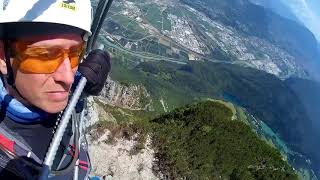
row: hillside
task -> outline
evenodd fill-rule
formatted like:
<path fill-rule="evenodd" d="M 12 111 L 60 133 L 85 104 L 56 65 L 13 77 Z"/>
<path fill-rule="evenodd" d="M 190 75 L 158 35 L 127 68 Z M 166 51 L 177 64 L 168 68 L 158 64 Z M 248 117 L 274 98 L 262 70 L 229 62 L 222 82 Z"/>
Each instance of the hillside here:
<path fill-rule="evenodd" d="M 306 108 L 308 114 L 313 121 L 316 127 L 320 127 L 320 123 L 319 119 L 320 115 L 320 109 L 317 107 L 320 107 L 320 94 L 319 96 L 320 88 L 320 83 L 314 81 L 302 79 L 292 78 L 285 80 L 285 82 L 296 94 Z"/>
<path fill-rule="evenodd" d="M 154 138 L 154 142 L 156 149 L 157 165 L 162 176 L 171 179 L 177 179 L 181 178 L 192 179 L 215 179 L 220 177 L 229 179 L 297 179 L 297 177 L 292 169 L 282 158 L 279 152 L 268 145 L 257 137 L 247 125 L 240 121 L 231 120 L 232 114 L 231 110 L 219 103 L 211 101 L 207 101 L 202 103 L 191 105 L 177 109 L 152 121 L 156 123 L 155 130 L 153 130 Z"/>
<path fill-rule="evenodd" d="M 312 129 L 308 129 L 313 132 L 314 135 L 313 142 L 311 137 L 309 140 L 312 141 L 308 143 L 308 145 L 314 148 L 310 148 L 310 150 L 312 149 L 314 150 L 309 153 L 313 154 L 314 159 L 315 163 L 313 165 L 315 169 L 319 168 L 320 161 L 320 157 L 319 152 L 316 147 L 320 147 L 320 141 L 318 140 L 320 136 L 319 127 L 320 129 L 320 94 L 319 96 L 320 88 L 320 83 L 308 80 L 292 78 L 285 81 L 285 82 L 297 95 L 303 105 L 306 109 L 307 114 L 310 118 L 312 122 Z"/>
<path fill-rule="evenodd" d="M 288 8 L 284 2 L 277 0 L 271 0 L 273 1 L 267 0 L 251 0 L 249 1 L 255 4 L 259 5 L 271 10 L 280 15 L 283 17 L 293 20 L 297 22 L 299 22 L 299 20 L 293 12 L 289 9 Z"/>
<path fill-rule="evenodd" d="M 214 63 L 196 62 L 191 62 L 187 65 L 179 65 L 162 61 L 154 63 L 150 62 L 141 63 L 133 68 L 126 69 L 122 66 L 118 71 L 117 64 L 122 62 L 116 61 L 111 77 L 116 80 L 123 82 L 123 81 L 136 84 L 142 84 L 151 94 L 154 99 L 154 108 L 161 112 L 162 107 L 159 103 L 161 97 L 168 105 L 169 109 L 173 109 L 184 104 L 190 103 L 199 98 L 215 97 L 228 100 L 247 108 L 250 112 L 258 117 L 269 125 L 292 145 L 302 141 L 301 137 L 305 137 L 305 131 L 302 129 L 310 129 L 311 124 L 300 101 L 293 92 L 278 79 L 272 75 L 250 68 L 246 68 L 236 65 Z M 273 88 L 273 92 L 268 90 Z M 286 122 L 293 122 L 289 124 Z"/>
<path fill-rule="evenodd" d="M 296 171 L 293 170 L 280 152 L 274 148 L 273 144 L 264 140 L 247 125 L 245 123 L 246 116 L 239 116 L 235 114 L 241 111 L 237 111 L 233 105 L 222 101 L 209 100 L 189 105 L 176 109 L 169 113 L 157 116 L 140 111 L 136 111 L 119 108 L 104 104 L 99 99 L 96 104 L 105 115 L 100 117 L 100 121 L 93 128 L 91 141 L 94 143 L 91 146 L 92 151 L 100 154 L 94 154 L 92 160 L 95 165 L 99 164 L 95 171 L 101 175 L 107 175 L 114 178 L 124 178 L 133 177 L 153 177 L 153 179 L 175 179 L 179 178 L 196 179 L 213 179 L 221 177 L 235 179 L 297 179 Z M 150 148 L 152 148 L 154 159 L 153 163 L 150 162 L 152 158 L 146 153 L 150 153 Z M 128 159 L 130 159 L 130 169 L 126 169 Z M 151 139 L 151 145 L 149 145 L 149 136 Z M 152 167 L 152 172 L 147 169 Z M 100 158 L 107 157 L 106 160 Z"/>
<path fill-rule="evenodd" d="M 285 152 L 289 158 L 289 161 L 295 162 L 297 168 L 310 167 L 307 161 L 316 159 L 318 155 L 313 153 L 316 149 L 313 143 L 317 141 L 318 136 L 311 131 L 312 127 L 312 121 L 310 121 L 305 108 L 298 97 L 291 89 L 280 80 L 274 76 L 267 73 L 250 68 L 245 68 L 241 66 L 220 63 L 198 62 L 191 62 L 186 65 L 181 65 L 164 61 L 152 62 L 144 62 L 136 65 L 125 60 L 131 57 L 117 59 L 116 56 L 111 77 L 123 84 L 138 84 L 144 86 L 150 94 L 152 110 L 159 114 L 172 110 L 185 104 L 189 104 L 195 101 L 208 98 L 213 98 L 224 99 L 245 108 L 251 115 L 267 124 L 277 135 L 269 135 L 272 140 L 274 136 L 279 136 L 291 150 Z M 318 167 L 315 160 L 315 163 L 314 168 Z M 295 159 L 301 159 L 296 162 Z"/>

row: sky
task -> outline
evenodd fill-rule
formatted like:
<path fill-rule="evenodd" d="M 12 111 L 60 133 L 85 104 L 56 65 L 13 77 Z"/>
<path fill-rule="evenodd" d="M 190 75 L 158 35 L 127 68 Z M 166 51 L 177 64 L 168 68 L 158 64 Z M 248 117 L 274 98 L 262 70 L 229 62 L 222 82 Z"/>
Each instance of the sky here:
<path fill-rule="evenodd" d="M 318 0 L 281 0 L 296 16 L 298 20 L 306 26 L 309 30 L 313 32 L 318 41 L 320 42 L 320 1 Z"/>

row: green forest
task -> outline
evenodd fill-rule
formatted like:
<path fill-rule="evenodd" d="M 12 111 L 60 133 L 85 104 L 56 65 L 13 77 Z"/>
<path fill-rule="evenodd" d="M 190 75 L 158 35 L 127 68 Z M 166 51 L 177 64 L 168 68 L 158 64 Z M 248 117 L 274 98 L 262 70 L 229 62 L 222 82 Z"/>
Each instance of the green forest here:
<path fill-rule="evenodd" d="M 196 104 L 190 105 L 177 109 L 170 113 L 162 116 L 153 120 L 153 142 L 156 149 L 157 166 L 158 170 L 166 177 L 170 179 L 216 179 L 220 178 L 235 179 L 297 179 L 297 176 L 293 170 L 286 161 L 282 160 L 281 154 L 263 141 L 252 131 L 250 127 L 240 121 L 231 120 L 232 114 L 231 110 L 224 105 L 220 103 L 212 101 L 206 101 Z"/>

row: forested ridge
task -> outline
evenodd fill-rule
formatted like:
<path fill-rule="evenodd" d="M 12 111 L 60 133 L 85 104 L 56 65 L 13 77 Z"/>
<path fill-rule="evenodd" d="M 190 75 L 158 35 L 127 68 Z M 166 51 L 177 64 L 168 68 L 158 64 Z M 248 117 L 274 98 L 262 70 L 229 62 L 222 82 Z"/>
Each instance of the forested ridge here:
<path fill-rule="evenodd" d="M 243 179 L 297 179 L 296 174 L 286 161 L 282 160 L 281 154 L 275 149 L 270 146 L 260 139 L 247 125 L 240 121 L 235 120 L 231 120 L 232 114 L 231 110 L 221 103 L 210 101 L 206 101 L 196 104 L 189 105 L 177 109 L 170 113 L 157 118 L 153 120 L 153 140 L 156 151 L 157 166 L 155 170 L 159 171 L 165 177 L 171 179 L 177 179 L 181 178 L 192 179 L 214 179 L 218 178 Z"/>

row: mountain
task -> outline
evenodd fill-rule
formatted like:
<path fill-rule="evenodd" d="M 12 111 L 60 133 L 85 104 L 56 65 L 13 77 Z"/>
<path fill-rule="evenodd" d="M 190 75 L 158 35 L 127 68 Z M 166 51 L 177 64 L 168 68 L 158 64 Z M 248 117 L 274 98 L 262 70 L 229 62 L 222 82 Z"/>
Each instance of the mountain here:
<path fill-rule="evenodd" d="M 219 177 L 235 179 L 254 179 L 258 178 L 297 179 L 297 174 L 288 163 L 285 158 L 270 142 L 263 139 L 246 123 L 247 115 L 239 115 L 233 104 L 218 100 L 207 100 L 178 108 L 171 112 L 154 117 L 151 112 L 147 113 L 140 110 L 132 110 L 107 104 L 100 98 L 95 98 L 94 102 L 90 104 L 89 119 L 97 119 L 94 114 L 99 113 L 99 121 L 90 128 L 90 152 L 94 153 L 91 157 L 92 162 L 95 166 L 93 173 L 100 176 L 124 179 L 132 178 L 149 179 L 174 179 L 182 177 L 201 179 L 206 178 L 212 179 Z"/>
<path fill-rule="evenodd" d="M 285 82 L 297 95 L 304 106 L 307 110 L 307 112 L 311 119 L 312 119 L 315 126 L 320 127 L 320 109 L 317 107 L 320 107 L 320 94 L 319 96 L 320 88 L 320 83 L 318 82 L 313 81 L 309 80 L 294 78 L 290 78 L 285 81 Z"/>
<path fill-rule="evenodd" d="M 295 13 L 297 18 L 299 19 L 299 21 L 307 27 L 314 33 L 318 40 L 320 40 L 319 29 L 320 29 L 319 20 L 320 15 L 318 10 L 320 6 L 320 5 L 319 1 L 315 0 L 307 0 L 309 1 L 301 0 L 294 0 L 290 1 L 282 0 L 282 2 L 286 4 L 287 7 L 291 9 L 291 11 Z"/>
<path fill-rule="evenodd" d="M 320 125 L 320 94 L 319 96 L 320 88 L 320 83 L 309 80 L 292 78 L 285 81 L 285 83 L 293 90 L 300 100 L 305 108 L 306 108 L 307 115 L 309 116 L 312 121 L 312 124 L 313 128 L 309 130 L 314 132 L 314 140 L 310 139 L 308 140 L 310 140 L 309 144 L 313 146 L 314 150 L 316 146 L 317 147 L 320 147 L 320 143 L 317 143 L 320 136 L 320 131 L 319 133 Z M 312 153 L 315 160 L 315 161 L 314 165 L 316 169 L 320 169 L 320 160 L 319 151 L 315 150 Z"/>
<path fill-rule="evenodd" d="M 316 0 L 310 0 L 306 1 L 302 0 L 290 0 L 292 1 L 284 0 L 268 0 L 270 1 L 262 0 L 250 0 L 250 2 L 264 7 L 270 9 L 283 17 L 293 20 L 305 26 L 312 32 L 313 32 L 318 41 L 319 41 L 320 37 L 319 36 L 319 29 L 320 27 L 318 23 L 320 15 L 318 12 L 318 8 L 320 7 L 320 3 Z"/>
<path fill-rule="evenodd" d="M 140 84 L 146 88 L 152 99 L 152 108 L 159 113 L 169 111 L 184 104 L 188 104 L 200 99 L 207 98 L 212 98 L 225 99 L 245 108 L 250 114 L 266 123 L 269 126 L 280 136 L 293 151 L 296 151 L 308 157 L 305 161 L 309 158 L 315 161 L 315 167 L 319 167 L 317 161 L 318 156 L 316 147 L 318 136 L 316 132 L 312 130 L 313 125 L 307 114 L 306 110 L 294 91 L 276 77 L 270 74 L 250 68 L 245 68 L 241 66 L 221 63 L 201 62 L 191 62 L 186 65 L 181 65 L 164 61 L 154 62 L 144 62 L 137 65 L 128 66 L 128 63 L 123 59 L 133 59 L 127 56 L 114 61 L 114 70 L 111 75 L 112 78 L 120 82 L 125 82 L 129 84 Z M 295 153 L 288 155 L 292 160 L 300 156 Z M 303 167 L 303 162 L 297 162 L 297 167 Z"/>
<path fill-rule="evenodd" d="M 297 179 L 297 177 L 292 169 L 282 158 L 279 152 L 272 148 L 258 137 L 249 127 L 240 121 L 232 120 L 232 111 L 222 103 L 211 101 L 207 101 L 201 103 L 195 104 L 180 108 L 153 120 L 155 128 L 153 129 L 154 139 L 156 149 L 157 165 L 157 169 L 167 179 L 178 179 L 182 178 L 189 179 L 215 179 L 217 178 L 236 179 Z"/>
<path fill-rule="evenodd" d="M 121 82 L 134 83 L 142 84 L 150 92 L 152 96 L 160 99 L 163 96 L 171 96 L 173 99 L 165 99 L 168 103 L 169 108 L 172 109 L 182 104 L 189 103 L 198 97 L 217 97 L 227 99 L 248 109 L 251 113 L 256 115 L 263 120 L 277 131 L 279 131 L 289 142 L 291 138 L 297 140 L 304 136 L 305 129 L 309 129 L 311 124 L 300 101 L 292 91 L 280 80 L 274 76 L 251 68 L 246 68 L 236 65 L 205 62 L 191 62 L 186 65 L 180 65 L 167 62 L 161 61 L 159 62 L 144 62 L 132 68 L 119 70 L 116 66 L 114 72 L 113 70 L 111 77 Z M 156 105 L 157 109 L 163 109 L 160 105 Z M 294 122 L 289 124 L 290 128 L 287 128 L 288 122 Z M 185 100 L 185 96 L 191 97 Z M 268 90 L 273 88 L 273 92 Z M 117 63 L 123 64 L 116 60 Z"/>
<path fill-rule="evenodd" d="M 251 0 L 249 1 L 257 5 L 262 6 L 273 11 L 281 16 L 297 22 L 299 23 L 300 22 L 298 18 L 296 16 L 287 5 L 280 0 L 273 1 L 267 0 Z"/>

